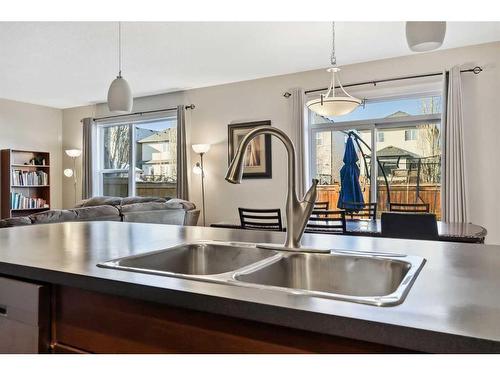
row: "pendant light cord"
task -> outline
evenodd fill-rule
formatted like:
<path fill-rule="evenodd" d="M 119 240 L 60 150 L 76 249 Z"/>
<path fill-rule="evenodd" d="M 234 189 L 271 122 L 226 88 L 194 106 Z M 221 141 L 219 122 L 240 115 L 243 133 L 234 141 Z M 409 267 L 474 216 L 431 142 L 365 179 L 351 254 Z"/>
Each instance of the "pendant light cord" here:
<path fill-rule="evenodd" d="M 121 22 L 118 22 L 118 52 L 119 68 L 119 72 L 118 77 L 121 78 L 122 62 L 121 63 L 122 58 L 121 39 Z"/>
<path fill-rule="evenodd" d="M 335 23 L 333 20 L 332 25 L 332 47 L 331 60 L 331 64 L 334 68 L 337 64 L 337 63 L 335 51 Z"/>

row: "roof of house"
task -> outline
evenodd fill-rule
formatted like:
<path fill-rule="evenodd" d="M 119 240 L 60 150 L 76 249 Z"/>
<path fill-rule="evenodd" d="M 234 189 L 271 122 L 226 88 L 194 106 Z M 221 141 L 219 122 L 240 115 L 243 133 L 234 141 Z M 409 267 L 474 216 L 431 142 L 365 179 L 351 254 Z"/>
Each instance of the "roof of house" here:
<path fill-rule="evenodd" d="M 387 118 L 402 117 L 406 116 L 410 116 L 410 114 L 406 112 L 402 111 L 397 111 L 385 117 Z"/>
<path fill-rule="evenodd" d="M 153 143 L 166 142 L 170 142 L 170 141 L 172 137 L 172 132 L 173 128 L 169 128 L 162 131 L 156 132 L 142 139 L 138 140 L 138 143 Z"/>
<path fill-rule="evenodd" d="M 398 147 L 392 146 L 389 146 L 377 151 L 377 155 L 378 159 L 383 157 L 388 158 L 407 157 L 420 158 L 420 155 L 416 154 L 412 152 Z"/>

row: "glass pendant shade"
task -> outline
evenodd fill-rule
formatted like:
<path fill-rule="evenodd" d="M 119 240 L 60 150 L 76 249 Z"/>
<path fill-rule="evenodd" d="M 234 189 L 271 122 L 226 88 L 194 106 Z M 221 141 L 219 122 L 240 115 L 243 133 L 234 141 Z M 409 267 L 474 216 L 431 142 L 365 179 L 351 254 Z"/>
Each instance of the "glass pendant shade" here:
<path fill-rule="evenodd" d="M 73 176 L 73 174 L 74 174 L 72 169 L 64 169 L 64 175 L 69 178 Z"/>
<path fill-rule="evenodd" d="M 123 77 L 119 76 L 111 83 L 109 90 L 107 99 L 110 112 L 123 113 L 127 113 L 131 112 L 133 104 L 133 100 L 131 90 L 129 84 Z"/>
<path fill-rule="evenodd" d="M 306 105 L 310 110 L 321 116 L 327 117 L 347 115 L 356 109 L 363 101 L 350 95 L 344 90 L 339 80 L 338 82 L 343 96 L 335 96 L 335 73 L 338 73 L 341 69 L 334 67 L 327 70 L 327 71 L 332 73 L 332 78 L 330 86 L 326 94 L 322 94 L 320 98 L 316 98 L 308 101 Z"/>
<path fill-rule="evenodd" d="M 327 117 L 336 116 L 340 116 L 348 114 L 355 110 L 361 103 L 361 100 L 354 98 L 340 97 L 328 98 L 324 98 L 321 104 L 321 98 L 311 100 L 307 102 L 307 107 L 312 111 L 316 113 L 321 116 Z"/>
<path fill-rule="evenodd" d="M 440 21 L 439 22 L 433 21 L 408 21 L 406 24 L 406 37 L 409 48 L 415 52 L 421 52 L 430 51 L 439 48 L 443 43 L 446 32 L 446 22 Z"/>

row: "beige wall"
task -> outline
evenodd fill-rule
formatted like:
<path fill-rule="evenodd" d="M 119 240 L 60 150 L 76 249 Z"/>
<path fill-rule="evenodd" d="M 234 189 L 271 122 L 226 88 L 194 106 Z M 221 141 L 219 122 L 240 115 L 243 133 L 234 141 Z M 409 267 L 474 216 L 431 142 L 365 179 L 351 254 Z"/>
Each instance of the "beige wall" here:
<path fill-rule="evenodd" d="M 45 151 L 50 153 L 51 206 L 54 208 L 61 208 L 62 204 L 61 157 L 62 133 L 62 111 L 58 109 L 8 100 L 0 99 L 0 149 L 13 148 L 13 149 Z"/>
<path fill-rule="evenodd" d="M 62 133 L 63 137 L 62 146 L 62 162 L 63 164 L 62 169 L 70 168 L 73 169 L 73 160 L 64 153 L 64 150 L 71 149 L 82 149 L 82 128 L 81 119 L 94 116 L 95 106 L 86 106 L 62 110 Z M 73 178 L 69 178 L 64 176 L 61 171 L 64 189 L 62 199 L 63 208 L 70 208 L 74 207 L 76 201 L 81 200 L 81 174 L 81 157 L 76 160 L 76 176 L 77 180 L 76 189 L 76 195 L 78 199 L 75 200 L 75 192 Z"/>
<path fill-rule="evenodd" d="M 246 180 L 240 185 L 232 185 L 224 181 L 227 164 L 227 123 L 260 120 L 271 120 L 273 125 L 290 133 L 289 101 L 282 96 L 283 92 L 294 87 L 313 88 L 324 87 L 330 79 L 325 70 L 312 71 L 154 96 L 135 99 L 134 111 L 171 107 L 180 104 L 195 104 L 197 108 L 188 114 L 188 137 L 191 143 L 212 143 L 212 148 L 206 156 L 207 181 L 206 179 L 207 223 L 237 220 L 237 207 L 284 207 L 286 182 L 285 153 L 279 141 L 273 140 L 273 179 Z M 483 225 L 489 230 L 488 243 L 500 243 L 500 229 L 496 219 L 500 206 L 496 191 L 500 185 L 500 154 L 498 150 L 500 130 L 497 123 L 500 116 L 500 102 L 497 93 L 500 82 L 500 43 L 488 44 L 402 57 L 344 66 L 342 72 L 342 79 L 344 83 L 386 78 L 432 72 L 438 72 L 457 64 L 466 67 L 481 65 L 486 70 L 478 76 L 469 73 L 463 75 L 464 97 L 464 113 L 466 132 L 466 165 L 469 175 L 470 218 L 472 222 Z M 81 131 L 65 131 L 78 127 L 80 118 L 94 113 L 92 106 L 81 109 L 64 110 L 64 144 L 81 144 Z M 199 177 L 190 173 L 190 197 L 201 207 Z M 106 105 L 98 105 L 95 110 L 97 116 L 106 115 Z M 66 179 L 64 185 L 65 203 L 67 194 L 72 194 L 72 186 Z M 191 151 L 190 156 L 193 165 L 197 156 Z M 383 85 L 378 85 L 377 90 L 383 90 Z"/>

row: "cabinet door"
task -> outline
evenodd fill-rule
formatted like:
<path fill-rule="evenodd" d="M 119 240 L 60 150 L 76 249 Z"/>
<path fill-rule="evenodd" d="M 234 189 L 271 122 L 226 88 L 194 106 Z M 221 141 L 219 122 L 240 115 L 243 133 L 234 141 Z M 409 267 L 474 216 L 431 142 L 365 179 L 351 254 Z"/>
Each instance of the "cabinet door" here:
<path fill-rule="evenodd" d="M 47 352 L 49 347 L 49 329 L 50 325 L 49 318 L 50 307 L 49 298 L 48 287 L 36 284 L 0 277 L 0 353 L 32 353 Z"/>

